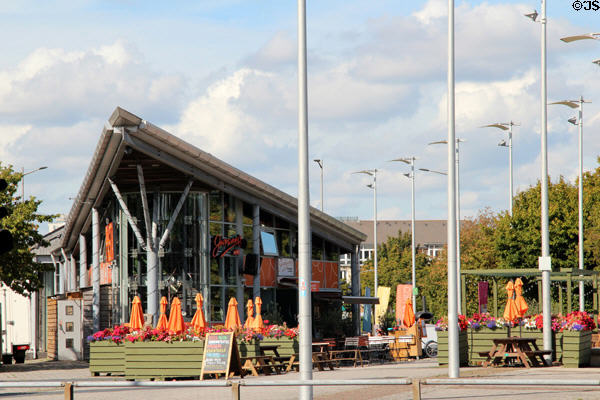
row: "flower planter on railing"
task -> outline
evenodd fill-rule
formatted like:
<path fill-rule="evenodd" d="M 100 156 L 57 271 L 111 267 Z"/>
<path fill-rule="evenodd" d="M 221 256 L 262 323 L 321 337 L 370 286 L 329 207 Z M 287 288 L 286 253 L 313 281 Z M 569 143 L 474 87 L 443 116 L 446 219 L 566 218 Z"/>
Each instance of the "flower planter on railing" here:
<path fill-rule="evenodd" d="M 105 374 L 115 376 L 120 376 L 125 374 L 125 345 L 122 343 L 119 344 L 109 340 L 90 342 L 89 359 L 89 367 L 92 375 L 97 376 L 100 374 Z"/>
<path fill-rule="evenodd" d="M 592 339 L 592 331 L 564 331 L 558 343 L 557 350 L 561 348 L 561 356 L 559 359 L 565 367 L 571 367 L 573 368 L 589 366 L 591 357 Z"/>
<path fill-rule="evenodd" d="M 439 365 L 443 365 L 448 364 L 448 353 L 449 349 L 448 342 L 448 331 L 437 331 L 438 348 L 438 352 L 437 356 Z M 468 366 L 468 336 L 467 331 L 459 331 L 459 362 L 460 366 Z"/>
<path fill-rule="evenodd" d="M 128 379 L 155 379 L 162 380 L 166 378 L 185 377 L 199 378 L 201 376 L 202 358 L 204 347 L 204 340 L 196 341 L 165 342 L 159 341 L 149 341 L 127 342 L 125 345 L 125 377 Z"/>

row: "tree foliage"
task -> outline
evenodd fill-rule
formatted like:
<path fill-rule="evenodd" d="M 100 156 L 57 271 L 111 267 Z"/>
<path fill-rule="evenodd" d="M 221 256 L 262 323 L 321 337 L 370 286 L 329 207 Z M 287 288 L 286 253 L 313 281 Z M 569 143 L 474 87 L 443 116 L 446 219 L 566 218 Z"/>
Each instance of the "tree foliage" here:
<path fill-rule="evenodd" d="M 461 270 L 537 268 L 541 249 L 540 182 L 515 195 L 512 216 L 505 211 L 496 213 L 486 208 L 473 218 L 466 218 L 461 224 Z M 564 268 L 578 268 L 578 182 L 572 183 L 561 176 L 554 182 L 549 181 L 549 243 L 553 270 Z M 583 179 L 583 192 L 584 248 L 585 270 L 600 270 L 600 166 L 594 170 L 585 173 Z M 427 301 L 428 309 L 437 317 L 447 314 L 447 254 L 445 250 L 434 259 L 430 259 L 423 253 L 417 253 L 417 285 Z M 395 287 L 398 283 L 411 283 L 411 271 L 410 234 L 399 233 L 398 237 L 391 238 L 379 247 L 379 285 Z M 477 312 L 477 282 L 487 278 L 478 276 L 468 276 L 466 282 L 467 314 Z M 530 305 L 537 304 L 537 287 L 535 279 L 521 278 L 525 281 L 524 295 Z M 362 287 L 373 285 L 373 263 L 370 259 L 361 268 Z M 505 280 L 498 279 L 499 309 L 505 302 Z M 558 301 L 558 288 L 562 283 L 555 283 L 553 287 L 553 303 Z M 578 296 L 575 288 L 572 307 L 577 308 Z M 592 306 L 592 296 L 586 296 L 586 309 Z M 392 300 L 396 299 L 392 289 Z M 417 310 L 422 306 L 417 303 Z"/>
<path fill-rule="evenodd" d="M 0 256 L 0 280 L 12 289 L 21 294 L 26 294 L 36 290 L 42 286 L 43 281 L 42 273 L 46 271 L 52 271 L 53 267 L 34 262 L 34 256 L 30 249 L 35 245 L 45 247 L 50 244 L 43 240 L 43 236 L 38 232 L 39 224 L 43 222 L 51 222 L 57 215 L 43 215 L 38 213 L 38 208 L 41 202 L 33 197 L 25 200 L 16 194 L 18 185 L 22 178 L 22 173 L 13 171 L 11 166 L 4 166 L 0 165 L 0 178 L 5 179 L 8 184 L 7 189 L 0 193 L 0 205 L 6 208 L 10 212 L 8 216 L 0 220 L 0 228 L 9 230 L 13 236 L 14 246 L 12 250 Z"/>

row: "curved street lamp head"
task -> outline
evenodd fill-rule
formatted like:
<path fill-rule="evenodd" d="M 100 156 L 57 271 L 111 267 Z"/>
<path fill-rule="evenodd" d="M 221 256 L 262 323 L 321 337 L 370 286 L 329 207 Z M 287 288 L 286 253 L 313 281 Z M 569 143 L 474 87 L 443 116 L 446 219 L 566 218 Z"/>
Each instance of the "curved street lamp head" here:
<path fill-rule="evenodd" d="M 558 104 L 567 106 L 571 108 L 575 109 L 579 107 L 578 101 L 568 100 L 564 100 L 560 101 L 549 103 L 549 105 L 556 105 Z"/>
<path fill-rule="evenodd" d="M 482 126 L 479 128 L 492 127 L 507 131 L 509 128 L 509 124 L 507 123 L 494 123 L 496 124 L 491 124 Z"/>
<path fill-rule="evenodd" d="M 525 17 L 529 18 L 534 22 L 536 22 L 538 15 L 539 15 L 535 9 L 532 13 L 524 14 Z"/>
<path fill-rule="evenodd" d="M 406 157 L 404 158 L 400 158 L 387 161 L 390 162 L 402 162 L 408 164 L 409 164 L 416 158 L 412 157 Z"/>
<path fill-rule="evenodd" d="M 372 176 L 375 174 L 373 173 L 377 171 L 375 170 L 360 170 L 362 171 L 358 171 L 351 173 L 354 174 L 366 174 Z"/>
<path fill-rule="evenodd" d="M 586 33 L 588 34 L 583 34 L 565 37 L 561 38 L 560 40 L 564 42 L 569 43 L 574 41 L 590 39 L 595 40 L 600 40 L 600 33 Z"/>
<path fill-rule="evenodd" d="M 443 175 L 447 175 L 447 173 L 434 170 L 424 168 L 420 168 L 418 169 L 425 172 L 429 172 L 438 174 Z"/>
<path fill-rule="evenodd" d="M 599 66 L 600 66 L 600 59 L 598 59 L 591 62 L 595 64 Z"/>
<path fill-rule="evenodd" d="M 49 167 L 45 166 L 41 166 L 43 167 L 40 167 L 31 171 L 25 173 L 25 172 L 21 175 L 24 176 L 25 176 L 41 170 L 47 169 Z"/>
<path fill-rule="evenodd" d="M 428 145 L 439 144 L 446 144 L 448 143 L 447 140 L 439 140 L 441 141 L 436 141 L 428 143 Z M 461 138 L 456 138 L 456 141 L 457 143 L 464 142 L 467 140 Z"/>
<path fill-rule="evenodd" d="M 314 159 L 313 161 L 317 163 L 321 169 L 322 168 L 323 168 L 322 160 L 320 159 Z"/>

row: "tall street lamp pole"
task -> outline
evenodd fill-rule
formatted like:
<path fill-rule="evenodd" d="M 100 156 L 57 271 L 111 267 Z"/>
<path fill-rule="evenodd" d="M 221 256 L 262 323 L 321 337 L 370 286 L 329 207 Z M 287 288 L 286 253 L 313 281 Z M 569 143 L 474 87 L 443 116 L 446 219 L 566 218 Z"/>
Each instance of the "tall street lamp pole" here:
<path fill-rule="evenodd" d="M 549 243 L 548 193 L 548 169 L 547 146 L 547 66 L 546 43 L 547 30 L 546 7 L 546 0 L 541 0 L 541 100 L 541 256 L 539 259 L 539 268 L 542 272 L 542 299 L 543 321 L 543 344 L 545 350 L 552 350 L 551 311 L 550 282 L 551 262 Z M 535 10 L 533 13 L 524 15 L 535 22 L 538 16 Z M 546 355 L 546 361 L 550 363 L 550 357 Z"/>
<path fill-rule="evenodd" d="M 447 224 L 448 238 L 448 259 L 447 263 L 448 273 L 448 341 L 449 348 L 448 353 L 448 377 L 453 378 L 459 378 L 460 360 L 459 355 L 458 322 L 457 262 L 456 251 L 457 247 L 456 226 L 456 220 L 455 151 L 455 97 L 454 46 L 454 0 L 448 0 L 448 66 L 447 81 L 448 85 L 447 106 L 447 153 L 448 175 L 447 183 L 448 203 L 448 220 Z"/>
<path fill-rule="evenodd" d="M 411 173 L 405 174 L 404 175 L 411 180 L 411 244 L 412 266 L 412 298 L 413 312 L 416 312 L 416 297 L 417 293 L 416 284 L 416 258 L 415 235 L 415 163 L 416 157 L 412 157 L 395 159 L 390 162 L 402 162 L 411 166 Z"/>
<path fill-rule="evenodd" d="M 43 166 L 31 171 L 30 171 L 26 173 L 23 166 L 22 170 L 21 185 L 22 197 L 21 195 L 22 202 L 25 202 L 25 196 L 24 181 L 24 177 L 27 175 L 34 173 L 38 171 L 43 170 L 48 168 L 47 166 Z"/>
<path fill-rule="evenodd" d="M 369 170 L 365 170 L 354 172 L 368 175 L 373 177 L 373 182 L 366 186 L 374 190 L 374 225 L 373 229 L 374 233 L 374 290 L 374 296 L 377 297 L 378 283 L 378 268 L 377 235 L 377 183 L 376 179 L 377 169 L 373 169 Z"/>
<path fill-rule="evenodd" d="M 567 121 L 579 126 L 578 148 L 579 168 L 579 185 L 578 189 L 579 209 L 579 213 L 578 218 L 579 222 L 579 270 L 584 269 L 583 232 L 583 103 L 586 102 L 581 95 L 579 100 L 569 101 L 562 101 L 551 104 L 562 104 L 572 108 L 579 108 L 578 118 L 572 118 Z M 600 33 L 590 33 L 560 38 L 564 42 L 569 43 L 574 41 L 591 39 L 594 40 L 600 40 Z M 585 306 L 584 299 L 584 284 L 581 280 L 579 283 L 579 291 L 580 295 L 579 304 L 580 311 L 584 311 Z M 600 66 L 600 60 L 594 60 L 593 63 Z"/>
<path fill-rule="evenodd" d="M 313 161 L 317 163 L 319 165 L 320 169 L 320 195 L 321 211 L 324 212 L 324 203 L 323 196 L 324 198 L 323 189 L 323 160 L 319 159 L 314 159 Z"/>
<path fill-rule="evenodd" d="M 578 261 L 580 270 L 584 270 L 584 255 L 583 242 L 584 238 L 583 215 L 583 103 L 590 103 L 590 101 L 585 101 L 581 95 L 580 100 L 566 100 L 550 103 L 552 105 L 558 104 L 567 106 L 573 109 L 578 108 L 578 117 L 569 118 L 568 122 L 579 126 L 578 145 L 578 164 L 579 174 L 578 197 Z M 585 303 L 584 299 L 585 295 L 584 283 L 581 279 L 579 282 L 579 311 L 585 311 Z"/>
<path fill-rule="evenodd" d="M 461 309 L 461 289 L 460 284 L 461 260 L 460 237 L 460 180 L 459 157 L 459 146 L 460 142 L 464 142 L 466 140 L 459 138 L 455 138 L 455 161 L 456 165 L 455 170 L 455 182 L 456 226 L 456 265 L 457 277 L 456 281 L 457 299 L 457 309 L 459 313 Z M 448 144 L 447 140 L 442 140 L 429 143 L 429 145 L 436 144 Z"/>
<path fill-rule="evenodd" d="M 307 72 L 306 23 L 306 0 L 297 0 L 298 34 L 297 44 L 298 58 L 298 179 L 298 281 L 299 311 L 298 319 L 300 343 L 299 347 L 300 367 L 300 380 L 307 381 L 312 381 L 312 309 L 310 288 L 312 276 L 311 257 L 311 236 L 309 206 L 308 141 L 308 127 Z M 299 396 L 300 400 L 310 400 L 313 396 L 312 386 L 301 386 Z"/>
<path fill-rule="evenodd" d="M 500 129 L 504 131 L 508 131 L 508 143 L 503 139 L 497 146 L 503 147 L 507 147 L 509 151 L 509 215 L 512 216 L 513 212 L 513 170 L 512 151 L 513 147 L 512 142 L 512 127 L 520 125 L 511 121 L 507 123 L 497 123 L 483 126 L 480 128 L 488 127 L 492 127 Z"/>

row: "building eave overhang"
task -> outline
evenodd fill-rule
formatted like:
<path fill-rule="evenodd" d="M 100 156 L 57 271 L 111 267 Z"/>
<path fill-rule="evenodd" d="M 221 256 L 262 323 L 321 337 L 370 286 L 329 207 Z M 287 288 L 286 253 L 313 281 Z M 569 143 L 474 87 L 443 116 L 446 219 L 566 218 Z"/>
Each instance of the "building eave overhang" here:
<path fill-rule="evenodd" d="M 160 157 L 161 161 L 186 174 L 228 193 L 245 196 L 245 200 L 256 200 L 261 207 L 292 219 L 297 218 L 297 199 L 255 178 L 144 120 L 117 106 L 104 128 L 81 187 L 67 218 L 62 246 L 67 249 L 72 249 L 76 246 L 78 235 L 87 229 L 90 223 L 91 208 L 99 205 L 109 188 L 106 178 L 114 174 L 127 146 L 146 154 Z M 312 230 L 348 250 L 366 239 L 366 235 L 311 206 L 310 211 Z"/>

